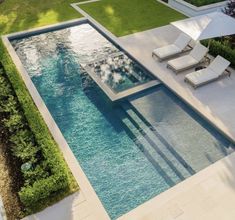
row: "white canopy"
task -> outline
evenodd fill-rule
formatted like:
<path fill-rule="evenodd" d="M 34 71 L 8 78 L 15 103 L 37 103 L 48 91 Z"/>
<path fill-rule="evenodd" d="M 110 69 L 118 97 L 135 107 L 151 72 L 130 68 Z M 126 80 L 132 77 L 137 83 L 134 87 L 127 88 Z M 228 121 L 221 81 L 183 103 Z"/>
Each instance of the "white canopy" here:
<path fill-rule="evenodd" d="M 193 39 L 197 41 L 198 40 L 208 39 L 216 37 L 231 35 L 235 34 L 235 19 L 221 12 L 215 12 L 211 13 L 182 20 L 170 23 L 179 29 L 183 32 L 190 36 Z"/>

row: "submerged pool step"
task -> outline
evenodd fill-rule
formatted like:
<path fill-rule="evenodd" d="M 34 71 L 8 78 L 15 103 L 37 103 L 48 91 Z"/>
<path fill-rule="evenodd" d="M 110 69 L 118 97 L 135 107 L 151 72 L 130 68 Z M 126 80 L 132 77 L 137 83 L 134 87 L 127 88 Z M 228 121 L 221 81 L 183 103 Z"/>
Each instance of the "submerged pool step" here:
<path fill-rule="evenodd" d="M 135 143 L 151 163 L 156 170 L 162 177 L 167 183 L 170 187 L 181 181 L 185 178 L 181 175 L 177 175 L 177 172 L 175 172 L 175 168 L 172 167 L 172 164 L 169 163 L 168 159 L 163 156 L 159 149 L 157 152 L 156 150 L 149 141 L 143 135 L 139 129 L 135 126 L 128 116 L 128 115 L 123 109 L 119 109 L 118 111 L 117 109 L 117 114 L 123 123 L 125 127 L 127 133 L 135 142 Z"/>
<path fill-rule="evenodd" d="M 155 130 L 150 129 L 149 125 L 146 124 L 136 112 L 129 103 L 123 103 L 122 107 L 123 107 L 133 125 L 140 131 L 142 135 L 151 145 L 154 150 L 165 160 L 168 165 L 177 176 L 182 180 L 190 176 L 196 172 L 186 163 L 186 162 L 162 136 Z"/>

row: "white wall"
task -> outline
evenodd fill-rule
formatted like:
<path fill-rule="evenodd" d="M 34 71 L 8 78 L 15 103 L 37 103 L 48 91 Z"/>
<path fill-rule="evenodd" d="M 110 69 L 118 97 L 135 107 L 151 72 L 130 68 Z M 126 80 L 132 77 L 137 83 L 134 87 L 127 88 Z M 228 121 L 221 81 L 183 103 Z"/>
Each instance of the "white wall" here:
<path fill-rule="evenodd" d="M 182 0 L 169 0 L 168 3 L 171 7 L 176 9 L 176 10 L 180 11 L 184 14 L 190 17 L 206 14 L 211 12 L 220 11 L 226 6 L 227 2 L 227 1 L 216 3 L 204 6 L 198 7 L 190 4 Z"/>

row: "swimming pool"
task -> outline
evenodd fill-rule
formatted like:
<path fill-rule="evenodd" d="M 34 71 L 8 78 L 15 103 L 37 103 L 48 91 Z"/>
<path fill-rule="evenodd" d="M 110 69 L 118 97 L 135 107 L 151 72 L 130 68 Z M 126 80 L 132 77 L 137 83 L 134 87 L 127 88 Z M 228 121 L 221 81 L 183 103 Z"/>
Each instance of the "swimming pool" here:
<path fill-rule="evenodd" d="M 19 57 L 73 152 L 83 169 L 111 218 L 115 219 L 134 208 L 194 174 L 209 165 L 222 158 L 231 152 L 228 141 L 165 87 L 161 85 L 114 103 L 108 98 L 104 92 L 84 69 L 82 65 L 96 62 L 111 54 L 124 53 L 114 45 L 89 24 L 83 24 L 71 27 L 18 39 L 11 41 Z M 139 67 L 138 63 L 128 57 L 133 64 Z M 116 90 L 120 91 L 130 88 L 125 86 Z M 134 80 L 130 87 L 136 86 Z M 146 73 L 147 78 L 152 74 Z M 130 83 L 128 78 L 126 82 Z"/>

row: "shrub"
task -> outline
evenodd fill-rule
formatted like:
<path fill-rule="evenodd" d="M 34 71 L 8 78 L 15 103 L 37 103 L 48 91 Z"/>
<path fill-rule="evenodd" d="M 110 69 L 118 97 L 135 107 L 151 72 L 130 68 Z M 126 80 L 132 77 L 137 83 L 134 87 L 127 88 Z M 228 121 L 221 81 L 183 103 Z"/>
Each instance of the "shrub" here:
<path fill-rule="evenodd" d="M 19 129 L 23 128 L 24 124 L 23 123 L 23 119 L 21 114 L 17 112 L 18 113 L 10 114 L 9 118 L 3 120 L 4 126 L 8 128 L 9 132 L 13 133 L 18 132 Z"/>
<path fill-rule="evenodd" d="M 2 42 L 0 42 L 0 57 L 3 67 L 0 67 L 0 112 L 2 112 L 4 116 L 1 120 L 9 136 L 12 154 L 16 157 L 19 158 L 22 164 L 27 163 L 32 164 L 29 170 L 24 171 L 19 168 L 18 172 L 21 172 L 24 179 L 24 184 L 19 193 L 19 198 L 25 207 L 28 214 L 38 211 L 50 205 L 77 190 L 78 187 L 57 145 L 51 135 L 37 108 L 34 103 L 24 83 L 6 50 Z"/>
<path fill-rule="evenodd" d="M 222 41 L 215 40 L 211 40 L 210 45 L 210 54 L 214 56 L 220 55 L 231 62 L 231 66 L 234 67 L 235 67 L 235 50 L 230 47 L 228 43 L 225 42 L 227 41 L 222 42 Z M 206 45 L 208 44 L 208 41 L 206 41 L 202 42 Z"/>
<path fill-rule="evenodd" d="M 32 163 L 36 163 L 37 161 L 37 153 L 38 153 L 40 149 L 39 148 L 34 142 L 32 135 L 27 129 L 21 129 L 15 134 L 11 135 L 10 140 L 13 145 L 12 147 L 12 151 L 13 155 L 21 159 L 23 163 L 29 162 Z"/>
<path fill-rule="evenodd" d="M 225 0 L 184 0 L 187 2 L 193 5 L 198 7 L 207 5 L 216 3 L 224 1 Z"/>
<path fill-rule="evenodd" d="M 46 161 L 42 161 L 42 163 L 41 164 L 37 164 L 35 167 L 31 167 L 29 170 L 23 171 L 23 175 L 25 179 L 25 185 L 31 185 L 35 182 L 41 179 L 45 179 L 49 177 L 50 175 L 50 170 L 48 169 L 48 165 Z"/>

